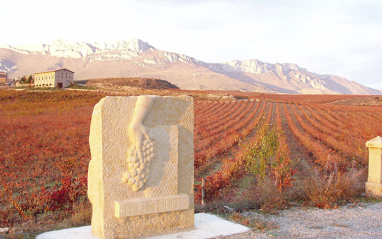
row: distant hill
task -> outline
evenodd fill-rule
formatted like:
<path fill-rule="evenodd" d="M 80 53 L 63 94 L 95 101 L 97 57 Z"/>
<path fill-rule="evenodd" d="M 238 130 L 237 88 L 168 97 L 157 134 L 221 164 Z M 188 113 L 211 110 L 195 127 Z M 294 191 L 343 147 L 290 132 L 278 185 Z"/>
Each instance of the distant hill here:
<path fill-rule="evenodd" d="M 147 89 L 178 89 L 180 88 L 175 85 L 170 83 L 170 82 L 163 80 L 156 79 L 140 78 L 105 78 L 101 79 L 92 79 L 84 81 L 83 83 L 88 86 L 93 86 L 103 88 L 114 88 L 133 87 Z"/>
<path fill-rule="evenodd" d="M 236 60 L 223 63 L 207 63 L 185 55 L 158 50 L 144 41 L 137 39 L 126 41 L 120 41 L 105 43 L 96 43 L 73 42 L 58 40 L 50 44 L 44 44 L 32 46 L 16 46 L 4 45 L 0 46 L 0 71 L 7 71 L 10 78 L 20 77 L 38 72 L 53 70 L 60 68 L 65 68 L 75 71 L 75 80 L 83 80 L 105 78 L 123 78 L 127 77 L 160 79 L 165 80 L 182 89 L 197 90 L 234 90 L 273 93 L 312 94 L 352 94 L 381 95 L 381 91 L 370 88 L 338 76 L 313 73 L 295 64 L 285 63 L 270 64 L 254 59 L 240 61 Z"/>

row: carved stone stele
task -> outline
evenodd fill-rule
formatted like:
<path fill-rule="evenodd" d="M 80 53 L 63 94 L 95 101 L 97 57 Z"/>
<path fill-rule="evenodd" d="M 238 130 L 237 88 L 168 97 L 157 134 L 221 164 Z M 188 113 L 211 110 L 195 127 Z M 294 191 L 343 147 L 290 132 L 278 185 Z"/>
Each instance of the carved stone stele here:
<path fill-rule="evenodd" d="M 193 101 L 191 97 L 175 97 L 140 96 L 136 97 L 105 97 L 94 108 L 91 123 L 89 140 L 91 152 L 88 175 L 88 196 L 92 204 L 92 233 L 99 238 L 135 238 L 172 233 L 177 231 L 190 229 L 194 227 L 193 160 L 193 128 L 194 124 L 193 115 Z"/>
<path fill-rule="evenodd" d="M 382 198 L 382 137 L 378 136 L 366 142 L 366 146 L 368 147 L 369 151 L 369 155 L 368 178 L 368 182 L 366 182 L 365 188 L 365 192 L 367 196 L 377 197 Z"/>

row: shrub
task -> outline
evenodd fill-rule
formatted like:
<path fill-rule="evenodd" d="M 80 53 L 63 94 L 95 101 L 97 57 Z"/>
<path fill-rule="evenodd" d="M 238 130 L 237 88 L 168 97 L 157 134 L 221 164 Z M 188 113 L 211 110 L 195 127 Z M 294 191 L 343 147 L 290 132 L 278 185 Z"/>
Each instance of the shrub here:
<path fill-rule="evenodd" d="M 273 125 L 263 124 L 261 128 L 258 130 L 258 134 L 262 136 L 245 150 L 246 160 L 246 167 L 249 172 L 254 173 L 259 181 L 264 181 L 268 174 L 268 171 L 275 154 L 278 148 L 278 137 L 276 129 Z"/>
<path fill-rule="evenodd" d="M 278 209 L 283 209 L 287 206 L 288 200 L 288 195 L 286 191 L 280 191 L 276 185 L 268 179 L 258 184 L 251 189 L 253 190 L 248 191 L 246 195 L 247 200 L 249 200 L 254 208 L 258 208 L 265 212 L 269 212 L 271 213 Z"/>
<path fill-rule="evenodd" d="M 285 140 L 285 136 L 284 133 L 278 125 L 263 123 L 258 130 L 256 140 L 248 145 L 246 145 L 244 151 L 246 167 L 247 171 L 256 175 L 256 179 L 260 184 L 266 180 L 272 180 L 279 191 L 285 190 L 287 187 L 292 186 L 293 176 L 296 171 L 294 168 L 294 164 L 289 157 L 290 152 Z"/>
<path fill-rule="evenodd" d="M 357 197 L 361 195 L 364 189 L 364 181 L 366 175 L 365 170 L 358 170 L 352 169 L 352 170 L 341 174 L 341 173 L 332 172 L 328 175 L 321 176 L 317 173 L 312 175 L 312 177 L 306 181 L 305 188 L 305 193 L 311 205 L 314 206 L 325 209 L 330 208 L 334 208 L 341 204 L 345 202 L 349 202 L 353 200 Z"/>

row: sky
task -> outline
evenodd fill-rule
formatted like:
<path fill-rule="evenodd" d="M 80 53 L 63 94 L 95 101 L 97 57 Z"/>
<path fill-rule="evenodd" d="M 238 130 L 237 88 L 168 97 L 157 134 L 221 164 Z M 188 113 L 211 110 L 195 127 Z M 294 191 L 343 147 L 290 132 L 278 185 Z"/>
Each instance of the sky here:
<path fill-rule="evenodd" d="M 294 63 L 309 71 L 321 74 L 331 74 L 345 77 L 349 80 L 377 89 L 382 89 L 382 0 L 223 0 L 67 0 L 63 1 L 49 0 L 13 0 L 1 2 L 0 27 L 1 31 L 0 44 L 18 45 L 33 44 L 49 44 L 58 39 L 82 42 L 96 42 L 123 40 L 134 38 L 140 39 L 161 50 L 184 54 L 209 63 L 218 63 L 236 60 L 255 59 L 270 63 Z"/>

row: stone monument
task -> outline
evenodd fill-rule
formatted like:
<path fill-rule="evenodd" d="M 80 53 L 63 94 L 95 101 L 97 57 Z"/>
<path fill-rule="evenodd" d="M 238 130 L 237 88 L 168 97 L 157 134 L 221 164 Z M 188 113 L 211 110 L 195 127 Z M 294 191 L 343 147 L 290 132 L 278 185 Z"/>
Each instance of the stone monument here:
<path fill-rule="evenodd" d="M 193 115 L 193 98 L 188 96 L 178 97 L 139 96 L 135 97 L 105 97 L 94 108 L 91 123 L 89 140 L 91 153 L 88 175 L 88 196 L 92 205 L 92 233 L 99 238 L 135 238 L 172 233 L 182 230 L 192 229 L 194 225 L 193 162 L 193 128 L 194 124 Z"/>
<path fill-rule="evenodd" d="M 382 137 L 378 136 L 366 142 L 366 146 L 368 147 L 369 151 L 369 157 L 368 178 L 368 182 L 366 182 L 365 189 L 366 195 L 371 196 L 378 197 L 382 197 Z"/>

